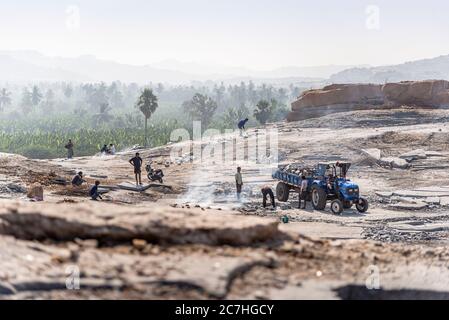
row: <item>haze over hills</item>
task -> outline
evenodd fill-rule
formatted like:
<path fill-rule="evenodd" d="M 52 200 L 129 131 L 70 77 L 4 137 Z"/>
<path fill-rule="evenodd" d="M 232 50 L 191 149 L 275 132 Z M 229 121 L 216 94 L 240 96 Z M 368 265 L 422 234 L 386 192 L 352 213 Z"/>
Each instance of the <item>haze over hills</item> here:
<path fill-rule="evenodd" d="M 144 66 L 130 65 L 99 59 L 94 56 L 82 56 L 73 58 L 63 57 L 50 57 L 35 51 L 0 51 L 0 81 L 15 81 L 19 82 L 38 81 L 74 81 L 78 82 L 89 81 L 104 81 L 108 82 L 115 81 L 144 83 L 153 82 L 163 82 L 177 84 L 195 81 L 221 81 L 230 82 L 254 80 L 258 82 L 264 81 L 273 83 L 287 81 L 299 82 L 324 80 L 334 73 L 344 70 L 354 66 L 339 66 L 335 65 L 311 67 L 285 67 L 272 70 L 259 71 L 238 67 L 217 66 L 181 62 L 174 60 L 168 60 Z"/>
<path fill-rule="evenodd" d="M 397 65 L 363 68 L 351 68 L 340 72 L 330 77 L 330 82 L 335 83 L 379 83 L 419 80 L 440 79 L 445 80 L 449 80 L 449 55 L 444 55 L 435 58 L 418 60 Z"/>
<path fill-rule="evenodd" d="M 41 81 L 108 82 L 116 81 L 141 83 L 158 82 L 177 84 L 187 84 L 192 82 L 221 81 L 228 83 L 235 83 L 252 80 L 256 83 L 266 82 L 275 84 L 294 83 L 380 83 L 410 80 L 441 79 L 449 80 L 449 55 L 403 63 L 398 65 L 371 67 L 367 65 L 359 66 L 332 65 L 309 67 L 288 66 L 271 70 L 255 70 L 239 67 L 210 65 L 192 62 L 180 62 L 176 60 L 167 60 L 157 63 L 142 66 L 125 64 L 99 59 L 94 56 L 87 55 L 78 57 L 50 57 L 35 51 L 0 51 L 0 81 L 19 82 Z"/>

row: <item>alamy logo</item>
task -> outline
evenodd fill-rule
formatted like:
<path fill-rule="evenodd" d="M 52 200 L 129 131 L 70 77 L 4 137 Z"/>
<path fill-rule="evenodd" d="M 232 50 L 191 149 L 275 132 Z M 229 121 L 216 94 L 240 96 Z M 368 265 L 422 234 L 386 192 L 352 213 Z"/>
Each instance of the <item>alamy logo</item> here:
<path fill-rule="evenodd" d="M 368 7 L 367 5 L 365 12 L 367 16 L 366 19 L 366 28 L 369 30 L 380 30 L 380 10 L 379 6 L 375 5 L 369 5 Z"/>
<path fill-rule="evenodd" d="M 374 265 L 370 265 L 367 270 L 368 276 L 365 283 L 368 290 L 379 290 L 380 288 L 380 271 L 379 267 Z"/>
<path fill-rule="evenodd" d="M 80 10 L 78 6 L 74 5 L 71 5 L 66 8 L 66 18 L 65 23 L 68 30 L 73 32 L 80 29 Z"/>
<path fill-rule="evenodd" d="M 201 122 L 195 121 L 193 124 L 193 138 L 187 129 L 177 129 L 172 132 L 169 140 L 176 143 L 171 150 L 170 156 L 173 163 L 188 162 L 192 162 L 195 164 L 207 164 L 211 165 L 230 164 L 235 164 L 254 163 L 277 167 L 278 163 L 278 130 L 274 128 L 272 129 L 260 129 L 250 136 L 245 133 L 239 135 L 237 131 L 230 129 L 226 130 L 222 133 L 217 129 L 209 129 L 202 133 L 201 128 Z"/>
<path fill-rule="evenodd" d="M 65 272 L 67 276 L 66 281 L 66 288 L 69 290 L 80 290 L 80 272 L 79 267 L 75 265 L 71 265 L 66 268 Z"/>

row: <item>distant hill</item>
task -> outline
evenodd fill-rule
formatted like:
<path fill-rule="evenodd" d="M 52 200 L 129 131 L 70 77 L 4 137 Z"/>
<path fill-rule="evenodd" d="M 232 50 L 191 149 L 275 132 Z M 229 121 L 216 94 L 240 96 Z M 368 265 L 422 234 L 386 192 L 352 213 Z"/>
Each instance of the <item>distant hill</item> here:
<path fill-rule="evenodd" d="M 449 80 L 449 55 L 437 57 L 436 58 L 419 60 L 397 65 L 386 66 L 366 68 L 352 68 L 336 73 L 330 77 L 330 82 L 335 83 L 378 83 L 395 82 L 411 80 L 417 81 L 422 80 L 436 79 Z"/>
<path fill-rule="evenodd" d="M 119 80 L 123 82 L 128 82 L 147 83 L 152 81 L 157 82 L 173 82 L 178 83 L 190 81 L 194 76 L 185 73 L 154 68 L 147 66 L 137 66 L 122 64 L 110 61 L 97 59 L 93 56 L 83 56 L 75 58 L 49 57 L 33 51 L 0 51 L 0 67 L 2 71 L 0 74 L 0 81 L 104 81 L 109 82 Z"/>
<path fill-rule="evenodd" d="M 223 81 L 229 83 L 233 83 L 239 80 L 243 81 L 252 80 L 256 82 L 265 81 L 280 83 L 290 79 L 296 82 L 313 82 L 326 79 L 332 74 L 353 66 L 337 66 L 333 65 L 313 67 L 286 67 L 273 70 L 259 71 L 236 67 L 211 66 L 203 64 L 179 62 L 175 60 L 167 60 L 156 64 L 139 66 L 119 63 L 100 59 L 89 55 L 72 58 L 47 56 L 35 51 L 0 51 L 0 81 L 15 81 L 19 82 L 42 81 L 63 81 L 92 82 L 104 81 L 109 82 L 119 80 L 123 82 L 134 82 L 141 83 L 158 82 L 178 84 L 196 81 Z"/>
<path fill-rule="evenodd" d="M 301 78 L 328 79 L 331 75 L 347 69 L 356 67 L 353 65 L 335 65 L 313 66 L 308 67 L 288 66 L 283 67 L 270 70 L 254 70 L 242 67 L 237 67 L 217 66 L 205 64 L 182 62 L 175 60 L 165 60 L 158 63 L 152 64 L 151 67 L 180 71 L 191 74 L 205 75 L 214 78 L 241 78 L 264 79 L 297 78 Z M 362 65 L 357 67 L 368 67 L 368 65 Z"/>

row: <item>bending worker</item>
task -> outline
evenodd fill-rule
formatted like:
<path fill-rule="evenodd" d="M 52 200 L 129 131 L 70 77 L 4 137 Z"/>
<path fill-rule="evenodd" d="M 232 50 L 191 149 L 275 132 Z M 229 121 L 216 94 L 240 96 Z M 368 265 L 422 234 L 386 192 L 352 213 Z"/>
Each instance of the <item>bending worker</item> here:
<path fill-rule="evenodd" d="M 274 194 L 272 190 L 269 186 L 265 186 L 261 189 L 263 196 L 263 207 L 266 208 L 267 204 L 267 197 L 270 196 L 271 204 L 274 210 L 276 207 L 276 206 Z"/>

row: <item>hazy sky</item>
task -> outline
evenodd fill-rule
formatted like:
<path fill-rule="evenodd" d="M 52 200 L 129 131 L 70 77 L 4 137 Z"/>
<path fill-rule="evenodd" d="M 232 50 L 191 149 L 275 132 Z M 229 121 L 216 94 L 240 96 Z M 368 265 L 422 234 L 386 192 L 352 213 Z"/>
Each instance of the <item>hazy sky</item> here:
<path fill-rule="evenodd" d="M 68 56 L 91 54 L 101 58 L 132 64 L 148 64 L 166 59 L 262 69 L 268 69 L 287 65 L 307 66 L 331 64 L 370 64 L 374 65 L 398 63 L 410 60 L 449 54 L 449 2 L 445 0 L 373 0 L 369 1 L 361 0 L 205 0 L 88 0 L 71 1 L 59 0 L 18 0 L 12 1 L 0 0 L 0 50 L 33 49 L 49 55 Z"/>

